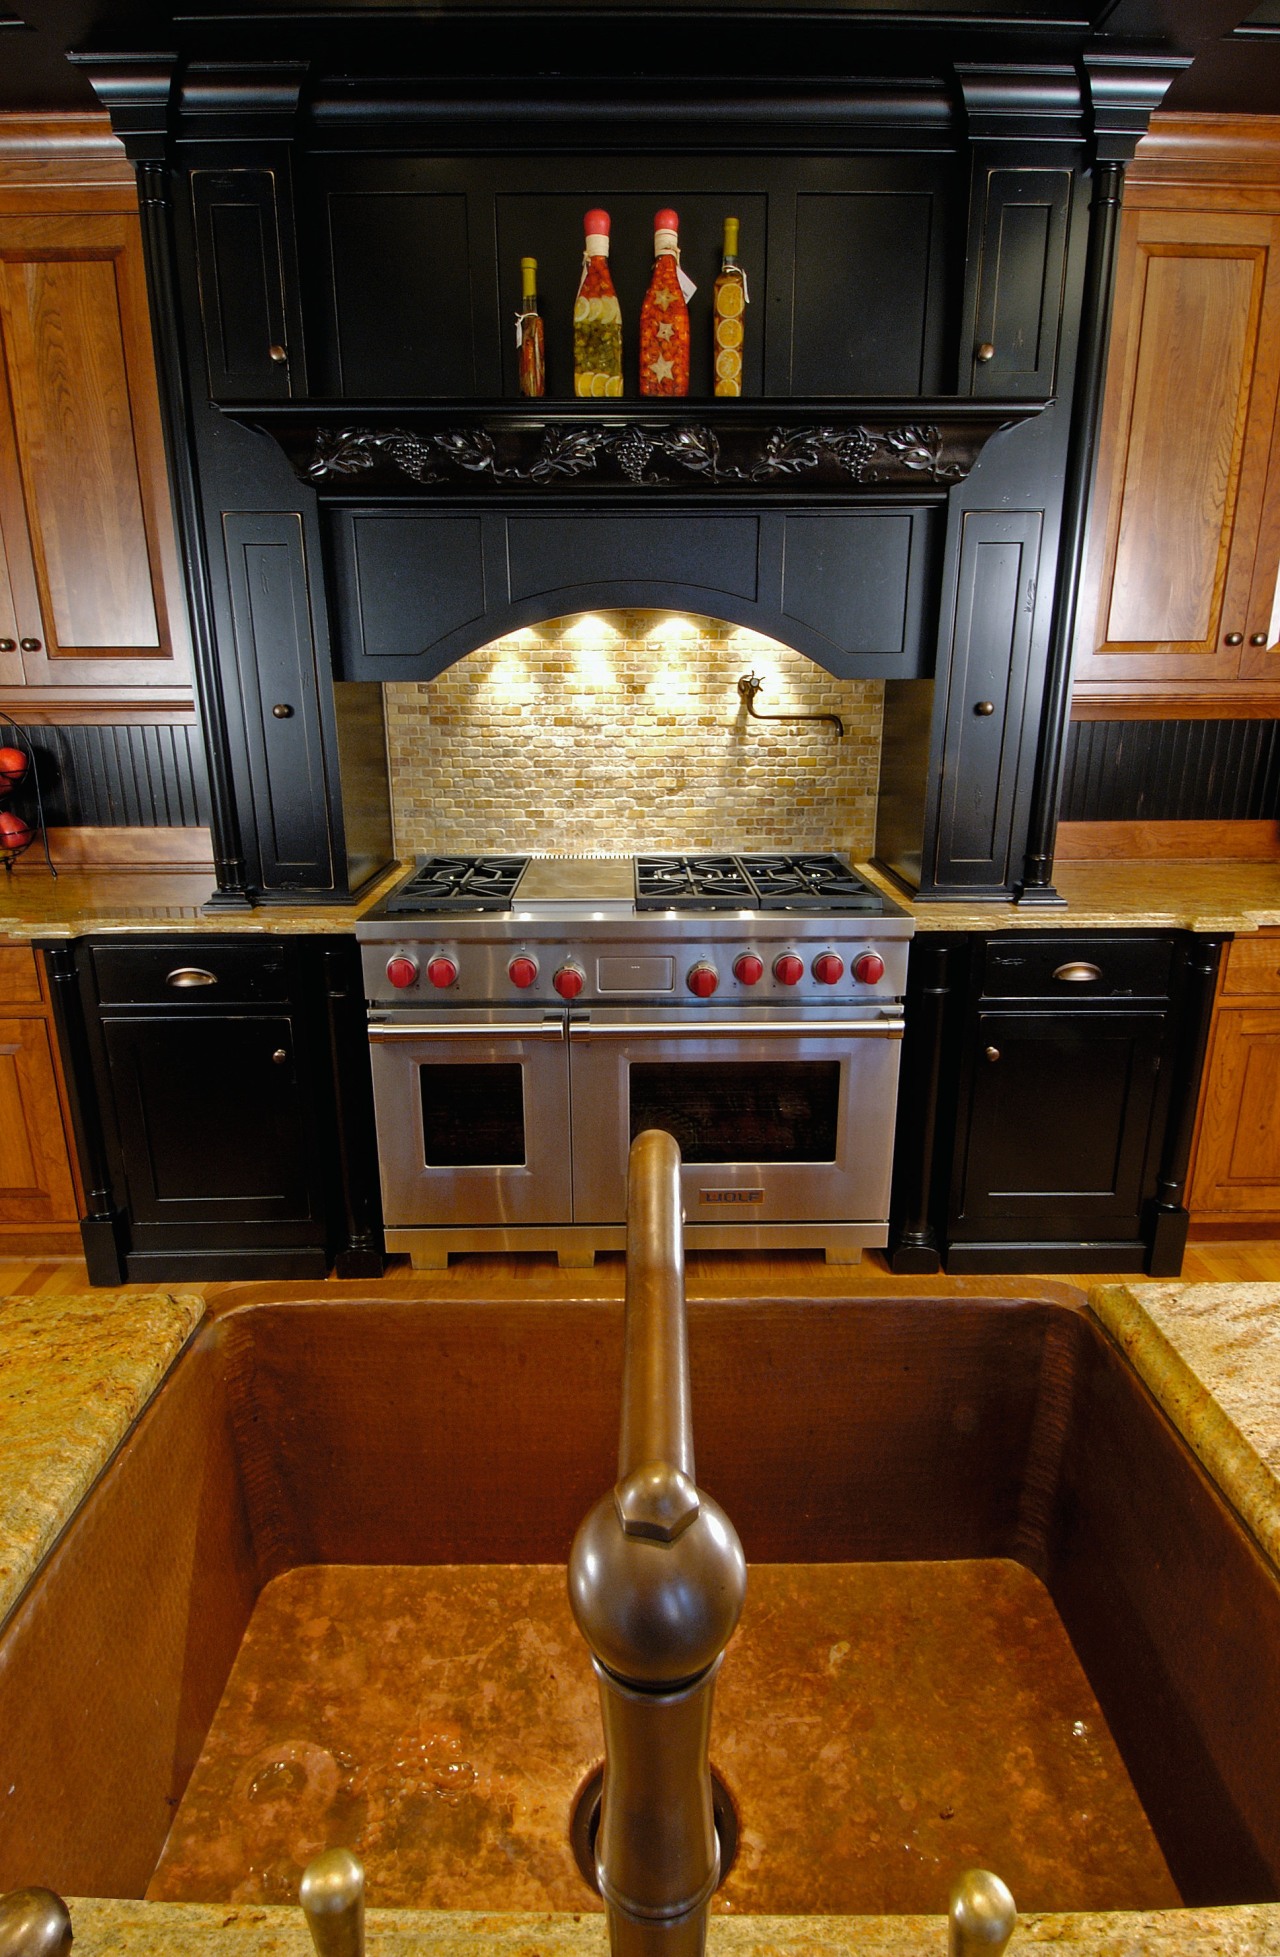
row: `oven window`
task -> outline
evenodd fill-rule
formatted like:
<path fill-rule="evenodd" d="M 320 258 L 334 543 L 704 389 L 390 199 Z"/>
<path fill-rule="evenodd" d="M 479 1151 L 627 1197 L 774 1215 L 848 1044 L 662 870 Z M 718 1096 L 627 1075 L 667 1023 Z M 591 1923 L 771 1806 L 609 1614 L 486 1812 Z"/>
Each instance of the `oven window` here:
<path fill-rule="evenodd" d="M 685 1163 L 784 1162 L 834 1162 L 836 1158 L 840 1085 L 840 1061 L 809 1062 L 725 1062 L 633 1063 L 629 1069 L 631 1138 L 650 1126 L 667 1130 L 677 1139 Z"/>
<path fill-rule="evenodd" d="M 526 1160 L 524 1120 L 523 1070 L 519 1063 L 433 1064 L 418 1068 L 422 1110 L 425 1166 L 438 1167 L 523 1165 Z"/>

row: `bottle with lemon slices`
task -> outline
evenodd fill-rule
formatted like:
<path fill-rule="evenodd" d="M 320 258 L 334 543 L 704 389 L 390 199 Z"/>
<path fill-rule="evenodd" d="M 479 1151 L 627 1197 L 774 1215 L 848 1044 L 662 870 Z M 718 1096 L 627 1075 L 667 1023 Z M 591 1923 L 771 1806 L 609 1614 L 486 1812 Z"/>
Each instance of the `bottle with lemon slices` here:
<path fill-rule="evenodd" d="M 746 277 L 738 262 L 739 219 L 735 217 L 725 217 L 722 266 L 713 289 L 713 354 L 714 394 L 718 397 L 736 397 L 742 394 L 744 315 L 747 298 Z"/>
<path fill-rule="evenodd" d="M 606 210 L 589 210 L 584 217 L 585 245 L 582 275 L 573 312 L 574 390 L 577 397 L 617 397 L 622 395 L 622 346 L 621 313 L 608 266 L 610 219 Z"/>

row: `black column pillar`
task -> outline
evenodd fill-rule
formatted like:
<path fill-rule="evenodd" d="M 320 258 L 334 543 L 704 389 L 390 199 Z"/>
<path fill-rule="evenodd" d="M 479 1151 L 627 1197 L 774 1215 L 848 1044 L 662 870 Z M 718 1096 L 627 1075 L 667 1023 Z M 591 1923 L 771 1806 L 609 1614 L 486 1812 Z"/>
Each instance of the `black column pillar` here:
<path fill-rule="evenodd" d="M 1053 887 L 1053 857 L 1061 783 L 1062 761 L 1071 701 L 1071 663 L 1106 365 L 1124 169 L 1121 162 L 1107 161 L 1094 166 L 1079 357 L 1076 374 L 1055 592 L 1036 771 L 1023 875 L 1017 894 L 1019 904 L 1063 906 L 1065 902 Z"/>
<path fill-rule="evenodd" d="M 145 160 L 136 163 L 141 221 L 156 363 L 178 542 L 184 568 L 202 731 L 208 771 L 211 833 L 217 888 L 206 909 L 248 908 L 251 902 L 229 758 L 227 714 L 218 659 L 199 494 L 194 470 L 189 388 L 181 332 L 173 241 L 169 167 L 164 162 Z"/>

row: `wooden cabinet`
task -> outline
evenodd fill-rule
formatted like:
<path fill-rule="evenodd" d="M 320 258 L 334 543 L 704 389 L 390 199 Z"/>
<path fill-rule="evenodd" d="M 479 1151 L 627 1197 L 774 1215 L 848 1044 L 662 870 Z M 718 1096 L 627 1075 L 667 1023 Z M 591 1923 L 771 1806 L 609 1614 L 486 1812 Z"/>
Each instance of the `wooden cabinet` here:
<path fill-rule="evenodd" d="M 342 1275 L 372 1275 L 382 1268 L 371 1087 L 359 959 L 354 940 L 252 935 L 91 941 L 54 952 L 62 1030 L 73 1064 L 86 1187 L 95 1192 L 83 1231 L 92 1282 L 321 1276 L 336 1259 Z"/>
<path fill-rule="evenodd" d="M 0 1255 L 44 1255 L 79 1251 L 77 1192 L 71 1164 L 58 1065 L 41 962 L 29 944 L 0 945 Z"/>
<path fill-rule="evenodd" d="M 1036 931 L 975 938 L 924 934 L 913 945 L 891 1232 L 895 1270 L 925 1270 L 941 1261 L 950 1272 L 1137 1270 L 1176 1275 L 1188 1222 L 1182 1198 L 1201 1050 L 1218 950 L 1180 933 Z"/>
<path fill-rule="evenodd" d="M 1275 118 L 1156 117 L 1131 170 L 1121 231 L 1103 422 L 1074 668 L 1076 709 L 1095 716 L 1128 711 L 1198 717 L 1280 713 L 1280 422 L 1280 129 Z"/>
<path fill-rule="evenodd" d="M 1235 940 L 1228 949 L 1220 980 L 1205 1071 L 1191 1179 L 1190 1206 L 1193 1230 L 1209 1234 L 1273 1234 L 1280 1223 L 1280 931 Z"/>
<path fill-rule="evenodd" d="M 112 155 L 95 124 L 0 116 L 0 708 L 27 718 L 57 719 L 93 708 L 190 712 L 190 655 L 169 498 L 136 198 L 124 154 Z"/>

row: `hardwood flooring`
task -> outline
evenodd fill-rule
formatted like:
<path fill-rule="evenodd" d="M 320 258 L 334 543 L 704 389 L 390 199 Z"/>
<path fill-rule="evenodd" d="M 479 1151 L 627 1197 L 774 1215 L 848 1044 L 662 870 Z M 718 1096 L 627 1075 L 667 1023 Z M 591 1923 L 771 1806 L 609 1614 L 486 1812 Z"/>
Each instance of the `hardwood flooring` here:
<path fill-rule="evenodd" d="M 685 1270 L 689 1297 L 833 1297 L 859 1295 L 1017 1294 L 1042 1281 L 1088 1289 L 1108 1279 L 1103 1275 L 1048 1274 L 1004 1279 L 898 1277 L 889 1272 L 883 1253 L 869 1251 L 857 1266 L 831 1266 L 807 1251 L 755 1255 L 690 1253 Z M 404 1258 L 392 1259 L 381 1282 L 328 1279 L 280 1288 L 283 1295 L 307 1296 L 318 1290 L 353 1296 L 376 1290 L 424 1297 L 545 1299 L 549 1303 L 570 1299 L 622 1296 L 625 1268 L 620 1252 L 600 1256 L 593 1270 L 560 1270 L 553 1255 L 467 1256 L 455 1260 L 445 1273 L 414 1272 Z M 1191 1242 L 1185 1255 L 1182 1276 L 1188 1282 L 1280 1281 L 1280 1239 Z M 0 1259 L 0 1295 L 59 1295 L 91 1289 L 85 1267 L 79 1258 Z M 224 1311 L 244 1296 L 247 1286 L 237 1283 L 180 1284 L 121 1287 L 134 1290 L 179 1289 L 202 1293 L 211 1312 Z M 1116 1281 L 1143 1281 L 1127 1273 Z"/>

